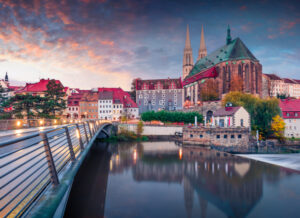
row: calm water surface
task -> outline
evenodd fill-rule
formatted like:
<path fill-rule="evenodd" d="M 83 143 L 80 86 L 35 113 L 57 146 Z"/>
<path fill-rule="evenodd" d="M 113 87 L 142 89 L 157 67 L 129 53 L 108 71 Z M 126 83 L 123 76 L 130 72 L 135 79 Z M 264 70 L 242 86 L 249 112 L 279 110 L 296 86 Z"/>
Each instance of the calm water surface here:
<path fill-rule="evenodd" d="M 260 162 L 255 161 L 200 147 L 179 147 L 173 142 L 142 142 L 144 143 L 95 144 L 91 152 L 77 175 L 72 188 L 66 211 L 65 217 L 164 217 L 273 217 L 300 217 L 300 173 L 295 171 Z M 107 150 L 102 148 L 107 145 Z"/>

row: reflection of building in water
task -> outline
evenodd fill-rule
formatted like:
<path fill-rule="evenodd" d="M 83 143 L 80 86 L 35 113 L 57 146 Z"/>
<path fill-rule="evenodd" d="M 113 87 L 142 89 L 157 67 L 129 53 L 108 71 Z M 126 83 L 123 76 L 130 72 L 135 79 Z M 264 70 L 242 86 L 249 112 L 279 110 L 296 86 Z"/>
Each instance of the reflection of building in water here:
<path fill-rule="evenodd" d="M 202 217 L 206 217 L 207 201 L 214 205 L 222 211 L 228 216 L 239 217 L 243 217 L 248 214 L 262 196 L 262 176 L 260 172 L 255 172 L 255 162 L 246 159 L 220 152 L 197 147 L 198 148 L 183 148 L 182 151 L 183 160 L 179 160 L 178 154 L 162 154 L 160 151 L 156 156 L 152 153 L 148 155 L 144 153 L 143 158 L 138 160 L 136 164 L 133 168 L 133 176 L 135 180 L 140 181 L 179 182 L 183 182 L 185 204 L 188 218 L 192 215 L 194 192 L 198 196 Z"/>

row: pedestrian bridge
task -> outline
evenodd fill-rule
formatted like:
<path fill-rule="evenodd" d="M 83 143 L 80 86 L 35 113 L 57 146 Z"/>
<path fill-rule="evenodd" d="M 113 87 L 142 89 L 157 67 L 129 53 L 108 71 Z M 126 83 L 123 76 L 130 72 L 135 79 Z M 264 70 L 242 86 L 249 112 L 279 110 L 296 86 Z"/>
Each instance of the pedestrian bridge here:
<path fill-rule="evenodd" d="M 22 216 L 27 217 L 53 217 L 62 216 L 64 209 L 73 180 L 76 174 L 88 153 L 94 141 L 98 138 L 104 138 L 116 133 L 115 125 L 111 123 L 94 120 L 65 126 L 57 129 L 34 133 L 29 135 L 0 143 L 0 152 L 2 148 L 6 151 L 0 153 L 0 217 Z"/>

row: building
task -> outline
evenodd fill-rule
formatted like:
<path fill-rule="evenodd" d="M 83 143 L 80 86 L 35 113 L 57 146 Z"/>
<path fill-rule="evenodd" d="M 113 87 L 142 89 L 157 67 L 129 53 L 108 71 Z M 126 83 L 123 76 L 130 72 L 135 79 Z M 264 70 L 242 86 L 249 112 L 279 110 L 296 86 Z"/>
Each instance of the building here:
<path fill-rule="evenodd" d="M 270 96 L 271 97 L 275 97 L 279 95 L 283 95 L 296 98 L 300 98 L 300 80 L 295 79 L 283 78 L 280 77 L 275 74 L 264 74 L 263 77 L 263 96 L 266 97 Z"/>
<path fill-rule="evenodd" d="M 124 91 L 120 88 L 100 88 L 98 89 L 99 95 L 98 106 L 98 115 L 99 119 L 110 120 L 116 121 L 122 119 L 120 118 L 125 117 L 128 119 L 135 119 L 139 117 L 139 109 L 136 103 L 133 101 L 128 93 Z"/>
<path fill-rule="evenodd" d="M 285 99 L 281 100 L 279 105 L 281 109 L 283 118 L 285 123 L 285 134 L 284 132 L 285 137 L 291 137 L 300 138 L 300 99 Z"/>
<path fill-rule="evenodd" d="M 70 119 L 78 119 L 80 118 L 79 114 L 80 108 L 80 102 L 83 96 L 83 94 L 79 94 L 79 93 L 77 94 L 72 94 L 68 97 L 67 106 L 65 113 L 67 118 Z"/>
<path fill-rule="evenodd" d="M 182 109 L 183 106 L 182 83 L 181 79 L 171 79 L 166 79 L 145 80 L 137 79 L 136 82 L 136 101 L 138 105 L 140 113 L 148 111 L 170 110 L 170 111 Z"/>
<path fill-rule="evenodd" d="M 85 92 L 83 93 L 79 103 L 79 114 L 81 119 L 98 119 L 98 92 L 96 91 L 92 91 L 92 90 L 89 92 Z"/>
<path fill-rule="evenodd" d="M 25 87 L 24 88 L 17 91 L 16 90 L 16 94 L 30 94 L 35 96 L 36 95 L 40 95 L 38 96 L 44 97 L 46 93 L 48 83 L 52 80 L 48 79 L 40 79 L 40 81 L 36 83 L 26 83 Z M 56 85 L 57 84 L 59 84 L 63 87 L 62 83 L 58 80 L 55 80 Z M 64 90 L 65 92 L 65 89 Z"/>
<path fill-rule="evenodd" d="M 229 106 L 232 104 L 228 104 L 225 108 L 222 108 L 218 109 L 213 115 L 212 120 L 213 125 L 221 127 L 243 127 L 250 128 L 251 125 L 250 120 L 250 114 L 242 107 L 235 107 Z"/>
<path fill-rule="evenodd" d="M 202 58 L 200 58 L 192 68 L 186 77 L 186 71 L 183 71 L 184 100 L 189 100 L 193 105 L 197 104 L 200 99 L 201 101 L 201 88 L 206 84 L 206 80 L 213 80 L 216 84 L 218 94 L 220 99 L 224 93 L 225 94 L 234 89 L 234 84 L 238 83 L 240 87 L 241 91 L 261 96 L 262 92 L 262 66 L 257 58 L 253 55 L 240 38 L 231 39 L 230 29 L 228 25 L 227 33 L 226 44 L 205 57 L 205 52 L 203 52 Z M 186 55 L 189 54 L 187 50 L 190 46 L 189 34 L 187 32 L 187 36 L 185 48 L 183 66 L 187 66 L 187 61 L 193 60 Z M 200 50 L 204 51 L 206 50 L 204 39 L 204 34 L 203 36 L 203 43 L 201 42 Z M 192 64 L 188 61 L 188 65 Z"/>

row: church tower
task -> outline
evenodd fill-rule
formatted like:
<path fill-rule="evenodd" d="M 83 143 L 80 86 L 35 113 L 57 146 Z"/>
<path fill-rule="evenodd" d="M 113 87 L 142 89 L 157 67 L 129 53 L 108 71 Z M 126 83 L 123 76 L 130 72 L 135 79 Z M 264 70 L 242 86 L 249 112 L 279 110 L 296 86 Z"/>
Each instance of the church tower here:
<path fill-rule="evenodd" d="M 232 40 L 230 32 L 230 26 L 228 25 L 227 31 L 226 44 L 226 45 L 230 44 Z"/>
<path fill-rule="evenodd" d="M 207 52 L 205 42 L 204 35 L 203 26 L 202 24 L 201 34 L 200 47 L 198 51 L 198 56 L 197 61 L 201 59 L 206 56 L 207 56 Z"/>
<path fill-rule="evenodd" d="M 189 73 L 193 67 L 193 58 L 191 45 L 189 33 L 189 26 L 187 25 L 186 39 L 184 51 L 183 62 L 183 75 L 182 73 L 183 79 L 182 77 L 183 81 L 185 78 Z"/>
<path fill-rule="evenodd" d="M 8 76 L 7 71 L 5 77 L 5 82 L 6 82 L 10 81 L 8 80 Z"/>

